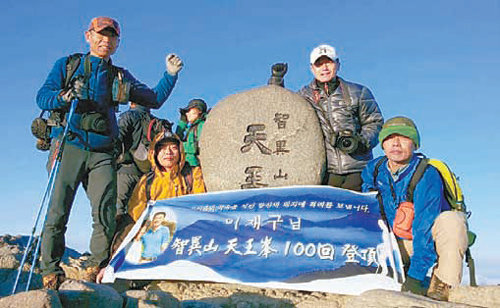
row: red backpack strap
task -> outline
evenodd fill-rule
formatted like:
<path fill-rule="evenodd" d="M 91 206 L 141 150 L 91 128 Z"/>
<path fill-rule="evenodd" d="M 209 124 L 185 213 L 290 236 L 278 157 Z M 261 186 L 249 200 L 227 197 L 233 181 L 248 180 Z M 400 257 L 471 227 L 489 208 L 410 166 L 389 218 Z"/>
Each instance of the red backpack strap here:
<path fill-rule="evenodd" d="M 153 118 L 149 121 L 147 133 L 147 140 L 150 142 L 152 142 L 152 138 L 151 133 L 154 125 L 155 125 L 156 120 L 157 119 Z"/>

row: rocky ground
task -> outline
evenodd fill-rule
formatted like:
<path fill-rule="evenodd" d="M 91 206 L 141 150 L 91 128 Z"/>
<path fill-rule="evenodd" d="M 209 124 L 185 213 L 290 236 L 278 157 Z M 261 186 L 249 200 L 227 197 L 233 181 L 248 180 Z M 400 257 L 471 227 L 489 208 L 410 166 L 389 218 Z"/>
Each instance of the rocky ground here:
<path fill-rule="evenodd" d="M 29 264 L 24 267 L 25 271 L 21 277 L 20 292 L 10 296 L 20 262 L 23 238 L 7 235 L 0 237 L 0 307 L 165 307 L 360 307 L 364 308 L 369 307 L 500 307 L 500 286 L 460 287 L 452 290 L 449 303 L 433 301 L 427 298 L 406 293 L 382 290 L 367 291 L 359 296 L 277 289 L 263 289 L 240 285 L 202 282 L 170 281 L 153 282 L 138 290 L 130 290 L 130 283 L 120 280 L 113 285 L 100 285 L 79 281 L 85 265 L 86 256 L 77 257 L 75 251 L 69 250 L 70 254 L 65 259 L 64 269 L 68 278 L 58 291 L 42 290 L 40 273 L 36 268 L 31 288 L 36 290 L 24 292 Z"/>

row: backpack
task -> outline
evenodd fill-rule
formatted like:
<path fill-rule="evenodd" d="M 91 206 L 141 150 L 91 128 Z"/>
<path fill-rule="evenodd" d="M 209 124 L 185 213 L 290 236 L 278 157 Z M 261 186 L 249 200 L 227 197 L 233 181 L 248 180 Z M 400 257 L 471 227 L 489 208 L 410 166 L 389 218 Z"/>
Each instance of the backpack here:
<path fill-rule="evenodd" d="M 50 147 L 50 135 L 51 127 L 58 126 L 62 126 L 66 125 L 65 110 L 52 110 L 48 112 L 49 114 L 48 118 L 43 118 L 46 110 L 42 110 L 41 114 L 32 122 L 32 134 L 38 139 L 37 144 L 37 148 L 42 151 L 47 151 Z M 74 76 L 81 62 L 81 58 L 85 55 L 81 53 L 75 53 L 68 56 L 66 60 L 66 67 L 65 65 L 66 75 L 63 85 L 63 90 L 66 91 L 70 88 Z M 120 84 L 115 85 L 114 80 L 118 75 L 120 82 L 123 78 L 123 69 L 113 65 L 111 67 L 111 73 L 108 75 L 109 79 L 109 84 L 121 91 L 124 87 Z M 91 67 L 88 61 L 85 61 L 85 65 L 84 70 L 86 75 L 90 74 Z M 116 99 L 123 99 L 123 93 L 118 93 Z M 113 101 L 116 110 L 118 106 L 118 101 Z"/>
<path fill-rule="evenodd" d="M 442 180 L 444 189 L 444 195 L 451 208 L 452 211 L 459 211 L 464 213 L 467 219 L 470 217 L 471 213 L 466 207 L 462 190 L 458 182 L 458 178 L 444 162 L 435 159 L 431 159 L 424 156 L 418 163 L 408 185 L 406 201 L 413 202 L 413 197 L 416 186 L 422 177 L 426 169 L 430 165 L 436 168 Z M 469 247 L 473 245 L 476 239 L 476 235 L 474 232 L 470 231 L 467 224 L 468 247 L 466 251 L 466 260 L 469 268 L 470 280 L 470 286 L 476 286 L 474 261 L 471 255 L 470 249 Z M 384 157 L 377 162 L 374 169 L 374 174 L 373 182 L 375 188 L 376 186 L 376 181 L 381 165 L 387 161 L 387 157 Z M 381 200 L 380 193 L 379 198 L 381 213 L 387 224 L 387 221 Z"/>
<path fill-rule="evenodd" d="M 165 119 L 161 119 L 145 112 L 141 117 L 141 122 L 142 132 L 138 146 L 135 149 L 131 150 L 132 157 L 135 164 L 139 170 L 143 173 L 149 172 L 151 168 L 151 164 L 148 158 L 149 148 L 156 135 L 160 133 L 171 134 L 172 123 Z"/>
<path fill-rule="evenodd" d="M 118 111 L 118 107 L 119 103 L 123 103 L 128 102 L 128 98 L 125 93 L 121 93 L 130 85 L 123 82 L 124 74 L 124 69 L 114 65 L 110 65 L 110 72 L 108 75 L 108 83 L 113 92 L 112 99 L 113 103 L 115 107 L 115 111 Z M 71 84 L 75 73 L 81 63 L 81 59 L 84 54 L 80 53 L 76 53 L 68 56 L 66 63 L 66 76 L 63 89 L 67 91 Z M 91 72 L 91 64 L 87 59 L 88 53 L 84 58 L 84 77 L 88 76 Z"/>
<path fill-rule="evenodd" d="M 199 138 L 198 133 L 200 122 L 197 123 L 197 124 L 190 126 L 188 130 L 185 135 L 185 140 L 183 140 L 184 142 L 187 141 L 187 138 L 192 130 L 193 133 L 195 150 L 195 155 L 198 156 L 199 154 Z M 204 120 L 206 119 L 201 119 Z"/>

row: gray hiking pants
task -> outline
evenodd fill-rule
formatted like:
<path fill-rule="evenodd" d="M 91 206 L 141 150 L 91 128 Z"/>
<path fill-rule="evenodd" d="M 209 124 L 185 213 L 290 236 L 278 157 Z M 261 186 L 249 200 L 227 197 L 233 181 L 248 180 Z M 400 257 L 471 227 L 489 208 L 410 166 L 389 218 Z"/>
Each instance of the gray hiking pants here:
<path fill-rule="evenodd" d="M 116 207 L 117 207 L 116 215 L 128 214 L 128 202 L 132 194 L 135 187 L 139 180 L 142 175 L 140 174 L 133 174 L 122 172 L 118 169 L 117 178 L 117 203 Z"/>
<path fill-rule="evenodd" d="M 91 203 L 93 224 L 92 225 L 93 230 L 90 242 L 90 248 L 91 254 L 88 265 L 104 267 L 107 263 L 109 258 L 109 249 L 115 229 L 116 195 L 116 174 L 115 159 L 112 153 L 93 152 L 84 150 L 66 143 L 63 153 L 59 171 L 56 178 L 54 188 L 45 223 L 41 246 L 41 265 L 42 275 L 53 273 L 64 273 L 59 264 L 63 256 L 65 248 L 65 234 L 72 205 L 78 186 L 82 184 Z M 49 173 L 52 166 L 55 146 L 54 139 L 51 149 L 47 166 Z"/>

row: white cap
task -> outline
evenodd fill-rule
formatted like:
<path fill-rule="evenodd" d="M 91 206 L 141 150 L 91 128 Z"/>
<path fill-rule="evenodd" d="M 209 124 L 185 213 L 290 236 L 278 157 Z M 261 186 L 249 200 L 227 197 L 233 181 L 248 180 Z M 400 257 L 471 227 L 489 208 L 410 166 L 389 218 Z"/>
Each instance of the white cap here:
<path fill-rule="evenodd" d="M 322 56 L 326 56 L 335 62 L 338 58 L 335 48 L 329 45 L 323 44 L 324 45 L 320 45 L 313 49 L 313 50 L 310 55 L 310 63 L 313 64 Z"/>

